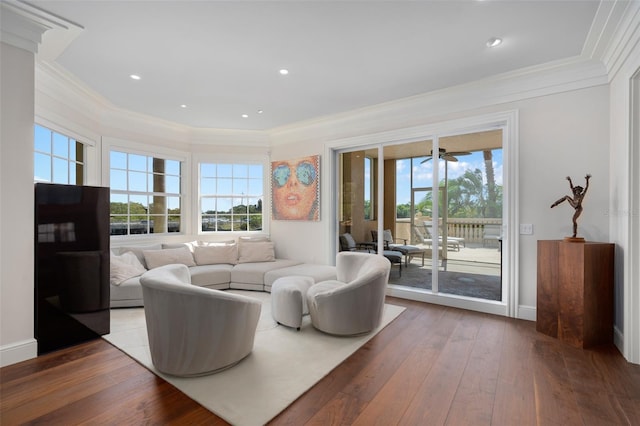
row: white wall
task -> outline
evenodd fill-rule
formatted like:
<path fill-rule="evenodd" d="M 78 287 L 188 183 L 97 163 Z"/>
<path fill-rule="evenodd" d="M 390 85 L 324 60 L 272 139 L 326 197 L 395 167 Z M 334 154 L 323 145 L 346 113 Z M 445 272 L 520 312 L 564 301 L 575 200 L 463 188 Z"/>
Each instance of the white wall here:
<path fill-rule="evenodd" d="M 638 272 L 640 263 L 640 230 L 638 204 L 640 196 L 640 182 L 638 178 L 640 166 L 640 115 L 640 88 L 640 78 L 636 78 L 636 99 L 631 98 L 632 79 L 640 70 L 640 44 L 629 44 L 633 47 L 620 67 L 613 70 L 613 78 L 610 85 L 610 136 L 611 154 L 610 158 L 611 178 L 609 189 L 610 197 L 609 204 L 611 241 L 616 244 L 615 311 L 615 322 L 617 330 L 617 344 L 629 362 L 640 363 L 640 277 Z M 640 37 L 636 26 L 636 40 Z M 632 99 L 636 106 L 631 108 Z M 635 122 L 630 121 L 635 116 Z"/>
<path fill-rule="evenodd" d="M 520 304 L 535 306 L 536 294 L 536 282 L 537 240 L 558 239 L 572 235 L 572 218 L 574 211 L 567 203 L 551 209 L 550 205 L 562 196 L 571 194 L 565 176 L 571 176 L 575 185 L 585 186 L 584 176 L 588 173 L 592 175 L 589 189 L 583 203 L 584 210 L 578 221 L 578 234 L 591 241 L 609 242 L 608 215 L 609 186 L 608 93 L 606 85 L 593 88 L 569 92 L 525 101 L 519 104 L 520 114 L 520 195 L 520 222 L 534 224 L 534 236 L 522 235 L 520 241 Z"/>
<path fill-rule="evenodd" d="M 279 255 L 285 258 L 299 259 L 306 262 L 312 263 L 335 264 L 335 256 L 330 250 L 331 239 L 336 237 L 327 231 L 332 219 L 323 214 L 323 203 L 328 203 L 330 198 L 326 195 L 333 193 L 331 189 L 322 184 L 328 180 L 322 173 L 327 171 L 326 166 L 327 158 L 321 157 L 320 208 L 320 222 L 302 221 L 290 221 L 272 220 L 270 224 L 271 237 L 275 244 Z M 292 144 L 284 146 L 273 146 L 270 158 L 271 161 L 294 159 L 312 155 L 323 155 L 324 144 L 319 143 L 310 143 Z M 265 208 L 271 209 L 270 202 Z"/>
<path fill-rule="evenodd" d="M 1 105 L 0 190 L 0 365 L 6 365 L 35 356 L 37 350 L 34 335 L 34 270 L 33 266 L 34 240 L 33 134 L 34 96 L 34 53 L 1 42 L 0 47 Z"/>

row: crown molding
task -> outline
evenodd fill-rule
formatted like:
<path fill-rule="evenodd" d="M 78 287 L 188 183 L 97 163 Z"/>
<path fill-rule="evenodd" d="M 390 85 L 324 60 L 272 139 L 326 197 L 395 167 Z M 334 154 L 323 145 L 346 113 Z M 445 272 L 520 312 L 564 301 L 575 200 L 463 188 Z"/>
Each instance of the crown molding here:
<path fill-rule="evenodd" d="M 42 40 L 42 35 L 51 27 L 41 22 L 37 17 L 21 7 L 21 3 L 12 1 L 8 3 L 4 1 L 0 3 L 0 40 L 4 43 L 23 49 L 35 54 Z"/>
<path fill-rule="evenodd" d="M 552 62 L 497 75 L 481 80 L 364 108 L 357 110 L 298 123 L 273 129 L 269 132 L 272 144 L 277 145 L 308 140 L 330 140 L 346 138 L 364 128 L 371 134 L 390 129 L 418 125 L 434 119 L 459 112 L 596 86 L 608 83 L 606 69 L 600 61 L 577 56 L 572 58 Z"/>
<path fill-rule="evenodd" d="M 36 105 L 39 115 L 44 117 L 57 114 L 60 108 L 50 108 L 44 111 L 39 106 L 46 100 L 70 111 L 75 117 L 83 117 L 83 121 L 97 122 L 103 132 L 120 134 L 123 138 L 145 140 L 151 136 L 153 140 L 164 140 L 166 144 L 172 141 L 177 144 L 210 145 L 267 146 L 269 142 L 267 133 L 263 131 L 251 131 L 227 129 L 214 129 L 194 128 L 155 117 L 117 107 L 107 99 L 93 90 L 61 66 L 47 61 L 37 61 L 36 66 Z"/>
<path fill-rule="evenodd" d="M 613 80 L 633 50 L 640 42 L 640 1 L 634 0 L 627 2 L 620 2 L 620 11 L 618 12 L 621 16 L 616 25 L 615 32 L 601 58 L 607 70 L 608 78 L 609 82 Z"/>
<path fill-rule="evenodd" d="M 80 103 L 86 106 L 108 108 L 112 106 L 111 102 L 90 88 L 75 76 L 62 67 L 53 62 L 45 61 L 41 60 L 36 62 L 36 88 L 40 91 L 64 99 L 70 97 L 74 98 L 70 101 Z"/>
<path fill-rule="evenodd" d="M 75 38 L 83 31 L 83 27 L 32 5 L 21 0 L 4 0 L 0 2 L 1 20 L 1 40 L 7 43 L 34 53 L 40 58 L 47 60 L 53 60 L 58 57 Z"/>
<path fill-rule="evenodd" d="M 268 132 L 260 130 L 246 130 L 224 129 L 195 128 L 191 130 L 189 140 L 192 145 L 218 145 L 227 146 L 232 145 L 236 146 L 257 147 L 269 147 L 269 141 Z"/>
<path fill-rule="evenodd" d="M 585 58 L 597 59 L 601 60 L 609 45 L 619 23 L 624 13 L 628 0 L 616 0 L 612 1 L 600 1 L 590 29 L 584 43 L 581 56 Z"/>

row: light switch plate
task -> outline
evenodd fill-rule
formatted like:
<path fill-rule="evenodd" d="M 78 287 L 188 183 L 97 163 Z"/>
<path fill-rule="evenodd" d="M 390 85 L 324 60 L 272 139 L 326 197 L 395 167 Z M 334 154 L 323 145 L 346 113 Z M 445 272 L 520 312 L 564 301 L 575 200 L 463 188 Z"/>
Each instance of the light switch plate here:
<path fill-rule="evenodd" d="M 520 234 L 523 235 L 533 235 L 533 224 L 520 224 Z"/>

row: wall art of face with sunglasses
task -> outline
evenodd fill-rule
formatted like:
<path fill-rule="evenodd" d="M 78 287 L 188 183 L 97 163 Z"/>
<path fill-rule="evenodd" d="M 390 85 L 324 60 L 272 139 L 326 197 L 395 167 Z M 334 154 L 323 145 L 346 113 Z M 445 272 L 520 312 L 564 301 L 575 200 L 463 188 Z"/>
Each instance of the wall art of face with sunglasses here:
<path fill-rule="evenodd" d="M 319 221 L 319 167 L 320 155 L 315 155 L 293 160 L 272 162 L 271 172 L 272 194 L 272 212 L 274 220 L 302 220 Z"/>

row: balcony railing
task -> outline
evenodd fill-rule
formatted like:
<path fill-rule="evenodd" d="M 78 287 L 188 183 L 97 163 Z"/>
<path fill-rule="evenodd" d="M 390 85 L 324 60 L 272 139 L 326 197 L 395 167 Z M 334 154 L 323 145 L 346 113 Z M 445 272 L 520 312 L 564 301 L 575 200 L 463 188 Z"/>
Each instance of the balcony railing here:
<path fill-rule="evenodd" d="M 460 237 L 464 239 L 467 244 L 483 244 L 484 229 L 485 225 L 502 225 L 502 218 L 449 218 L 447 222 L 447 236 Z M 397 219 L 396 224 L 395 237 L 401 239 L 405 239 L 409 242 L 415 243 L 412 238 L 411 225 L 410 219 Z"/>

